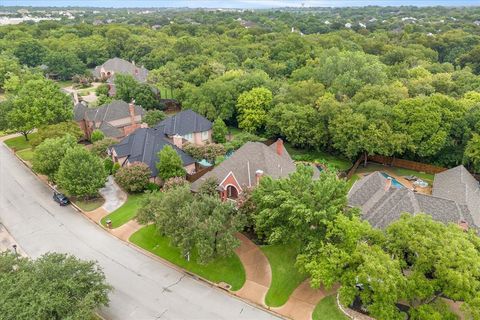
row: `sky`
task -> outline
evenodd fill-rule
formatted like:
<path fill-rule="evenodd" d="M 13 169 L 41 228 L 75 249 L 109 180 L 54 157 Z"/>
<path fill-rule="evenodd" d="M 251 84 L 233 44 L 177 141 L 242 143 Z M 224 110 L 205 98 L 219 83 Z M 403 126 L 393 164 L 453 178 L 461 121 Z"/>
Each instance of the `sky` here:
<path fill-rule="evenodd" d="M 202 8 L 250 8 L 254 9 L 265 8 L 292 7 L 301 7 L 302 5 L 306 7 L 335 7 L 358 6 L 374 5 L 383 6 L 399 6 L 404 5 L 427 6 L 434 6 L 438 5 L 445 6 L 470 6 L 475 5 L 480 6 L 480 0 L 341 0 L 242 0 L 229 0 L 225 1 L 215 0 L 0 0 L 0 6 L 52 6 L 65 7 L 69 6 L 94 7 L 111 7 L 115 8 L 130 7 L 179 7 Z"/>

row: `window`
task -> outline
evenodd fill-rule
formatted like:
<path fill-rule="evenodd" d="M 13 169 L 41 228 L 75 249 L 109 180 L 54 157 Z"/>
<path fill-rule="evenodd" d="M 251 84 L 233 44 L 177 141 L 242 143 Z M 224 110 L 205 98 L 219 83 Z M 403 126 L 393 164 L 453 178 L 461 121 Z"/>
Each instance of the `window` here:
<path fill-rule="evenodd" d="M 193 142 L 193 134 L 191 133 L 184 135 L 183 138 L 188 141 L 191 142 Z"/>
<path fill-rule="evenodd" d="M 204 131 L 202 132 L 201 133 L 201 137 L 202 141 L 208 140 L 209 136 L 208 131 Z"/>
<path fill-rule="evenodd" d="M 230 199 L 237 199 L 238 197 L 238 191 L 234 186 L 230 185 L 228 185 L 226 190 L 227 192 L 227 197 Z"/>

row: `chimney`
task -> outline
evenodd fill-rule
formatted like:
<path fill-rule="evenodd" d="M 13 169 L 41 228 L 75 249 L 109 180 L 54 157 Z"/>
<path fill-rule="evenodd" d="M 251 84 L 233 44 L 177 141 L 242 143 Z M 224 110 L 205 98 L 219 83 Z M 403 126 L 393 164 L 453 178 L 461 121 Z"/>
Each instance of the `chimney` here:
<path fill-rule="evenodd" d="M 459 227 L 464 231 L 468 231 L 469 227 L 468 222 L 467 222 L 464 220 L 460 220 L 458 223 Z"/>
<path fill-rule="evenodd" d="M 147 123 L 143 122 L 142 122 L 140 126 L 140 128 L 148 128 L 149 127 Z"/>
<path fill-rule="evenodd" d="M 389 176 L 389 179 L 388 177 L 385 185 L 384 190 L 387 191 L 389 190 L 392 184 L 392 180 Z"/>
<path fill-rule="evenodd" d="M 282 156 L 283 154 L 283 140 L 280 138 L 278 138 L 276 142 L 276 151 L 278 155 Z"/>
<path fill-rule="evenodd" d="M 134 102 L 135 102 L 133 99 L 131 103 L 129 103 L 129 112 L 131 120 L 131 125 L 134 126 L 135 126 L 136 123 L 135 118 L 135 107 Z"/>
<path fill-rule="evenodd" d="M 177 148 L 182 149 L 183 145 L 183 140 L 182 136 L 181 136 L 177 134 L 173 136 L 173 143 Z"/>
<path fill-rule="evenodd" d="M 258 170 L 255 172 L 256 184 L 258 185 L 260 183 L 260 179 L 261 179 L 264 173 L 263 170 Z"/>

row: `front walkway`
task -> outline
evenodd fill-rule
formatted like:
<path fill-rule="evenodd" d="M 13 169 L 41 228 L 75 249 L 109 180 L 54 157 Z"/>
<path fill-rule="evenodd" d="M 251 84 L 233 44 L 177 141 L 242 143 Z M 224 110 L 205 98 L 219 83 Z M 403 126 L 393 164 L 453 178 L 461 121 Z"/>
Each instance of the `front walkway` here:
<path fill-rule="evenodd" d="M 127 198 L 127 194 L 114 182 L 113 176 L 109 176 L 105 185 L 104 188 L 100 189 L 99 192 L 105 200 L 104 204 L 100 207 L 94 210 L 89 212 L 85 212 L 86 215 L 95 222 L 100 223 L 101 219 L 122 206 L 126 202 Z"/>
<path fill-rule="evenodd" d="M 120 239 L 124 241 L 129 242 L 129 239 L 131 235 L 137 231 L 146 226 L 140 224 L 134 219 L 133 219 L 128 222 L 117 228 L 113 229 L 110 230 L 111 233 Z"/>
<path fill-rule="evenodd" d="M 268 260 L 261 250 L 251 241 L 245 235 L 238 233 L 237 238 L 241 241 L 241 245 L 235 250 L 240 259 L 245 269 L 246 275 L 246 281 L 243 287 L 239 290 L 235 292 L 236 295 L 254 302 L 265 307 L 264 300 L 270 286 L 272 277 L 271 268 Z"/>
<path fill-rule="evenodd" d="M 272 310 L 284 316 L 297 320 L 311 320 L 313 312 L 317 304 L 325 297 L 332 294 L 336 291 L 337 287 L 332 288 L 331 290 L 327 290 L 322 287 L 319 289 L 315 289 L 311 288 L 309 279 L 307 279 L 298 286 L 290 296 L 287 302 L 283 306 L 276 308 L 272 308 Z"/>

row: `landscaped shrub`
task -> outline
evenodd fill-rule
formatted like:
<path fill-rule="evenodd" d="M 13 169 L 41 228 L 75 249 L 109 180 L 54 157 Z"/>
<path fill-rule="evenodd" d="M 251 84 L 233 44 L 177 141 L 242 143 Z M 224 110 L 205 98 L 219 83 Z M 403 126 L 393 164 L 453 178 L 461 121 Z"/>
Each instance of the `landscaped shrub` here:
<path fill-rule="evenodd" d="M 73 121 L 67 121 L 65 122 L 61 122 L 56 124 L 43 126 L 37 129 L 37 133 L 31 140 L 31 144 L 34 148 L 40 144 L 44 141 L 49 138 L 59 138 L 69 134 L 77 141 L 83 136 L 83 132 L 77 123 Z"/>
<path fill-rule="evenodd" d="M 169 179 L 164 183 L 163 188 L 164 191 L 172 189 L 177 187 L 182 186 L 189 184 L 187 180 L 185 178 L 181 177 L 174 177 Z"/>
<path fill-rule="evenodd" d="M 99 141 L 105 138 L 104 133 L 101 131 L 97 129 L 95 129 L 92 133 L 90 139 L 92 143 L 98 142 Z"/>
<path fill-rule="evenodd" d="M 107 173 L 108 174 L 112 174 L 112 172 L 114 164 L 113 160 L 110 158 L 105 158 L 104 161 L 104 166 Z"/>
<path fill-rule="evenodd" d="M 115 139 L 111 138 L 105 138 L 92 144 L 90 151 L 96 155 L 101 157 L 104 158 L 108 156 L 107 149 L 118 142 Z"/>
<path fill-rule="evenodd" d="M 116 163 L 114 163 L 112 170 L 112 174 L 115 175 L 117 171 L 122 167 L 120 165 L 117 161 Z"/>
<path fill-rule="evenodd" d="M 152 182 L 150 182 L 147 184 L 146 191 L 155 192 L 153 191 L 158 191 L 160 188 L 161 187 L 157 184 Z"/>
<path fill-rule="evenodd" d="M 212 130 L 212 138 L 214 142 L 219 143 L 225 143 L 226 141 L 226 135 L 228 131 L 227 127 L 224 122 L 221 118 L 217 118 L 213 123 Z"/>
<path fill-rule="evenodd" d="M 149 182 L 151 175 L 151 171 L 148 165 L 144 163 L 139 162 L 135 162 L 128 166 L 122 167 L 115 173 L 115 180 L 125 191 L 133 193 L 137 192 L 141 192 L 145 190 Z"/>

